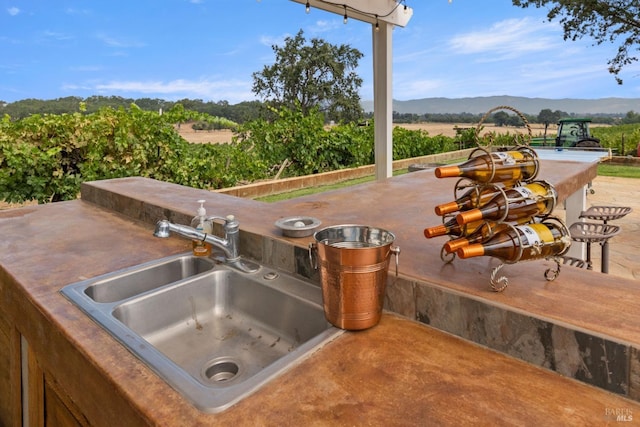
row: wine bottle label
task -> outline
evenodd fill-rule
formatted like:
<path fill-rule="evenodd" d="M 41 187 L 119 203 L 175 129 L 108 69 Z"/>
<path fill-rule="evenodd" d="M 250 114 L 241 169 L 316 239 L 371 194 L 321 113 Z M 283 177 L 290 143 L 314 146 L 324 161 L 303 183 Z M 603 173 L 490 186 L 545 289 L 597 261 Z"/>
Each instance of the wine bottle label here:
<path fill-rule="evenodd" d="M 543 242 L 551 243 L 555 240 L 552 232 L 551 231 L 545 224 L 541 223 L 534 223 L 536 224 L 531 224 L 530 227 L 534 229 L 542 241 Z"/>
<path fill-rule="evenodd" d="M 526 245 L 540 245 L 546 243 L 544 242 L 550 243 L 554 241 L 553 235 L 549 229 L 544 224 L 538 223 L 533 224 L 518 226 L 516 227 L 522 232 L 523 244 Z"/>
<path fill-rule="evenodd" d="M 543 243 L 541 238 L 536 231 L 532 226 L 520 226 L 516 227 L 522 232 L 522 238 L 523 242 L 522 242 L 524 246 L 530 246 L 539 245 Z"/>
<path fill-rule="evenodd" d="M 511 155 L 505 152 L 495 152 L 497 153 L 493 153 L 493 156 L 502 162 L 502 164 L 507 165 L 513 165 L 517 164 L 515 158 Z"/>
<path fill-rule="evenodd" d="M 527 184 L 527 188 L 532 190 L 535 193 L 542 195 L 548 195 L 549 193 L 548 189 L 544 186 L 537 182 L 535 182 Z"/>
<path fill-rule="evenodd" d="M 514 187 L 513 190 L 514 190 L 520 194 L 523 198 L 533 198 L 534 194 L 533 191 L 532 191 L 526 187 Z"/>

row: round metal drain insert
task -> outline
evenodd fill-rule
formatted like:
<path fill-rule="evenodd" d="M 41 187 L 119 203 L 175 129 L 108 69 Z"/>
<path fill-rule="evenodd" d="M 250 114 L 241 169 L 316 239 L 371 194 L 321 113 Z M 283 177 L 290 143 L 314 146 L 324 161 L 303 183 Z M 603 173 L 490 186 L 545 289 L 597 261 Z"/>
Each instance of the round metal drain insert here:
<path fill-rule="evenodd" d="M 237 376 L 240 371 L 240 366 L 234 360 L 227 358 L 217 358 L 207 363 L 203 369 L 202 374 L 206 380 L 214 382 L 223 382 L 231 380 Z"/>
<path fill-rule="evenodd" d="M 280 275 L 276 272 L 272 272 L 274 271 L 264 274 L 263 278 L 266 280 L 274 280 L 278 278 L 279 276 Z"/>

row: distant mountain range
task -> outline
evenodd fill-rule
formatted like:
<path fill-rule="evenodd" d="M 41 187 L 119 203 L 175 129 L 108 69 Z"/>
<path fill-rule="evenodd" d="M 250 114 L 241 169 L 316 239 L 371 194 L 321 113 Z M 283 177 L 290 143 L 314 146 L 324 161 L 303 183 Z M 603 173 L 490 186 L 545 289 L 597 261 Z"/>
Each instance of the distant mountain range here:
<path fill-rule="evenodd" d="M 588 99 L 552 99 L 505 96 L 489 96 L 491 97 L 448 98 L 427 98 L 404 101 L 393 100 L 393 110 L 399 113 L 426 114 L 457 114 L 461 113 L 482 114 L 493 108 L 506 105 L 512 107 L 525 114 L 536 115 L 543 109 L 557 110 L 571 114 L 581 115 L 616 114 L 624 115 L 630 111 L 640 112 L 640 98 L 614 98 Z M 362 106 L 367 113 L 373 111 L 373 101 L 363 101 Z"/>

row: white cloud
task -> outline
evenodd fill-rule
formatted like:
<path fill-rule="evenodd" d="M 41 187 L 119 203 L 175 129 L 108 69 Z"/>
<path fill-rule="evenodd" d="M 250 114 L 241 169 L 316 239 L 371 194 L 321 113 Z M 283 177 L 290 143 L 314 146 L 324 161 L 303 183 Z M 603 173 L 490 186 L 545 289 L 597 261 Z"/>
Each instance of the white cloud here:
<path fill-rule="evenodd" d="M 113 51 L 109 54 L 106 56 L 115 57 L 127 57 L 131 56 L 125 51 L 121 51 L 115 50 L 117 51 Z"/>
<path fill-rule="evenodd" d="M 432 93 L 447 84 L 441 80 L 435 79 L 412 79 L 410 80 L 402 80 L 394 82 L 394 97 L 401 99 L 410 99 L 419 98 L 422 96 L 415 96 L 418 94 Z"/>
<path fill-rule="evenodd" d="M 14 6 L 7 9 L 7 13 L 12 16 L 14 16 L 18 15 L 21 11 L 19 8 Z"/>
<path fill-rule="evenodd" d="M 330 32 L 335 30 L 341 26 L 345 26 L 342 22 L 337 20 L 317 20 L 314 25 L 309 28 L 309 32 L 316 34 L 320 34 Z"/>
<path fill-rule="evenodd" d="M 17 74 L 22 70 L 24 70 L 25 66 L 24 64 L 17 62 L 12 62 L 14 63 L 8 62 L 10 63 L 4 63 L 0 64 L 0 70 L 2 70 L 4 74 Z"/>
<path fill-rule="evenodd" d="M 81 90 L 86 91 L 92 91 L 95 87 L 89 84 L 74 84 L 66 83 L 61 86 L 62 91 L 77 91 Z"/>
<path fill-rule="evenodd" d="M 256 98 L 251 91 L 251 82 L 236 79 L 226 80 L 218 80 L 207 78 L 198 80 L 178 79 L 171 81 L 113 81 L 106 83 L 100 83 L 92 85 L 92 89 L 101 93 L 106 93 L 123 92 L 129 94 L 139 94 L 159 96 L 175 99 L 185 98 L 196 98 L 216 100 L 227 100 L 230 102 L 239 102 Z M 66 86 L 71 89 L 71 84 Z"/>
<path fill-rule="evenodd" d="M 73 36 L 65 33 L 56 32 L 52 31 L 45 31 L 43 34 L 45 38 L 54 40 L 59 41 L 69 40 L 74 38 Z"/>
<path fill-rule="evenodd" d="M 220 53 L 219 56 L 226 57 L 232 57 L 242 54 L 243 50 L 239 48 L 235 48 L 235 49 Z"/>
<path fill-rule="evenodd" d="M 403 49 L 401 52 L 400 49 L 396 49 L 400 51 L 397 55 L 394 50 L 394 55 L 393 59 L 394 63 L 398 64 L 407 63 L 413 65 L 417 63 L 427 63 L 433 60 L 433 58 L 439 58 L 445 55 L 447 56 L 451 53 L 443 53 L 441 49 L 437 47 L 433 47 L 425 50 L 409 50 Z"/>
<path fill-rule="evenodd" d="M 556 31 L 556 27 L 547 23 L 535 21 L 530 18 L 521 19 L 510 19 L 498 22 L 486 29 L 457 34 L 449 40 L 449 48 L 460 54 L 481 54 L 489 58 L 493 55 L 499 55 L 501 60 L 508 57 L 522 56 L 532 52 L 551 51 L 558 45 L 561 38 L 556 34 L 549 34 Z"/>
<path fill-rule="evenodd" d="M 587 45 L 583 42 L 564 42 L 560 28 L 556 25 L 537 21 L 533 18 L 505 20 L 466 32 L 454 33 L 448 41 L 425 46 L 412 52 L 404 49 L 394 57 L 394 99 L 411 99 L 442 96 L 447 97 L 485 96 L 506 94 L 523 96 L 556 98 L 584 96 L 585 88 L 591 86 L 608 74 L 606 67 L 606 52 Z M 607 96 L 614 96 L 616 88 L 606 85 Z"/>
<path fill-rule="evenodd" d="M 86 9 L 81 9 L 67 8 L 65 11 L 66 14 L 71 15 L 89 15 L 91 14 L 90 10 Z"/>
<path fill-rule="evenodd" d="M 270 36 L 262 35 L 259 40 L 261 44 L 270 47 L 274 45 L 280 46 L 284 45 L 285 38 L 290 37 L 292 36 L 289 34 L 284 34 L 280 36 Z"/>
<path fill-rule="evenodd" d="M 103 42 L 105 44 L 110 47 L 123 48 L 138 48 L 146 46 L 146 44 L 142 42 L 135 41 L 116 38 L 103 33 L 101 33 L 96 35 L 96 38 Z"/>
<path fill-rule="evenodd" d="M 69 67 L 70 71 L 87 72 L 94 72 L 103 70 L 103 66 L 84 65 L 86 66 L 79 66 Z"/>
<path fill-rule="evenodd" d="M 9 44 L 14 45 L 23 43 L 21 41 L 21 40 L 16 39 L 7 37 L 5 36 L 0 36 L 0 43 L 5 44 Z"/>

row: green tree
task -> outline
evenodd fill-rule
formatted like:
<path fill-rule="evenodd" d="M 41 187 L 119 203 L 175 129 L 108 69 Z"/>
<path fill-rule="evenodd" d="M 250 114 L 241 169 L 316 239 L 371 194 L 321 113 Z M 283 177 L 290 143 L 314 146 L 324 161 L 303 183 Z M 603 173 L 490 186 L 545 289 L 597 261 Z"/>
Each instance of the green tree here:
<path fill-rule="evenodd" d="M 623 68 L 638 60 L 631 52 L 640 50 L 640 2 L 624 0 L 592 0 L 586 1 L 564 0 L 512 0 L 513 5 L 525 8 L 532 6 L 539 8 L 546 7 L 549 21 L 559 19 L 564 31 L 564 39 L 574 41 L 585 36 L 590 36 L 599 44 L 621 40 L 615 57 L 608 61 L 609 71 L 620 85 L 623 81 L 618 75 Z"/>
<path fill-rule="evenodd" d="M 621 123 L 626 124 L 631 124 L 640 123 L 640 113 L 637 113 L 633 111 L 629 111 L 621 121 Z"/>
<path fill-rule="evenodd" d="M 520 127 L 524 126 L 524 123 L 522 119 L 517 115 L 508 115 L 507 124 L 509 126 Z"/>
<path fill-rule="evenodd" d="M 497 126 L 501 127 L 509 124 L 509 116 L 505 111 L 500 111 L 493 114 L 493 118 L 496 126 Z"/>
<path fill-rule="evenodd" d="M 276 56 L 273 65 L 265 66 L 262 71 L 253 73 L 253 92 L 276 108 L 285 107 L 292 110 L 301 109 L 303 114 L 309 114 L 313 108 L 319 108 L 327 120 L 344 121 L 357 121 L 362 115 L 358 90 L 363 81 L 354 71 L 363 55 L 360 51 L 347 45 L 333 45 L 315 37 L 308 45 L 301 29 L 295 37 L 286 37 L 284 46 L 272 46 Z"/>
<path fill-rule="evenodd" d="M 540 123 L 544 124 L 544 131 L 545 143 L 548 130 L 548 128 L 551 123 L 555 123 L 557 120 L 552 110 L 550 109 L 544 109 L 542 110 L 541 110 L 537 117 L 537 121 Z"/>
<path fill-rule="evenodd" d="M 542 109 L 538 115 L 537 120 L 540 123 L 544 124 L 545 128 L 545 132 L 549 125 L 556 122 L 558 118 L 555 117 L 555 115 L 551 109 Z"/>
<path fill-rule="evenodd" d="M 551 124 L 556 124 L 561 118 L 570 115 L 567 113 L 559 110 L 553 111 L 550 108 L 541 110 L 536 119 L 538 123 L 544 124 L 545 128 L 544 134 L 547 135 L 548 126 Z"/>

